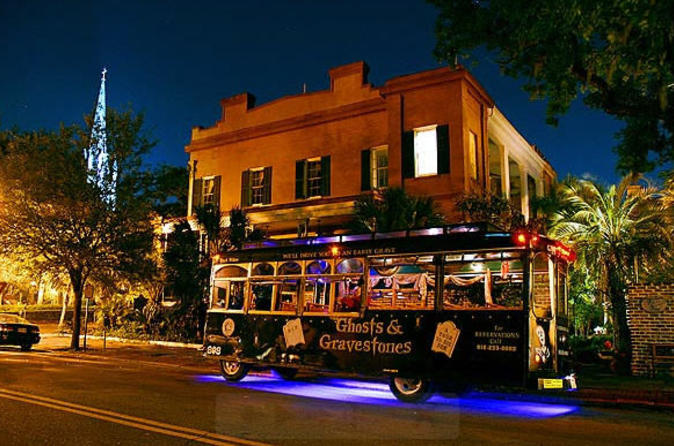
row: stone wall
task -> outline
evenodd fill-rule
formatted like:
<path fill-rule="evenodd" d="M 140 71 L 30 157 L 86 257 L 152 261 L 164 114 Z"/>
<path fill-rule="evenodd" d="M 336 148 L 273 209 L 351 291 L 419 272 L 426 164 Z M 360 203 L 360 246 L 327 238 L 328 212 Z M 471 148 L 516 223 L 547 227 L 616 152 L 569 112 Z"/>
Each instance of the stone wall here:
<path fill-rule="evenodd" d="M 639 284 L 629 288 L 628 292 L 627 303 L 628 322 L 632 338 L 632 361 L 631 368 L 634 375 L 648 376 L 651 372 L 651 343 L 669 343 L 674 344 L 674 284 L 653 285 L 645 284 Z M 667 365 L 658 367 L 658 371 L 666 369 Z M 672 368 L 669 368 L 671 374 Z"/>

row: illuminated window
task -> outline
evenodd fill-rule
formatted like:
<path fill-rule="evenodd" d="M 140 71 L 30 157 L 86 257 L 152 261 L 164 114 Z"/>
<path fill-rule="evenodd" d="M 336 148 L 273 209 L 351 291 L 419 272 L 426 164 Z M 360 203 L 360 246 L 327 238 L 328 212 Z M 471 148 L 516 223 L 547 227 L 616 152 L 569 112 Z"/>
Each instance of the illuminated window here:
<path fill-rule="evenodd" d="M 491 139 L 489 141 L 489 180 L 491 193 L 500 196 L 502 193 L 502 173 L 501 154 L 499 146 Z"/>
<path fill-rule="evenodd" d="M 325 156 L 310 159 L 300 160 L 296 162 L 296 198 L 301 199 L 315 197 L 330 196 L 330 156 Z"/>
<path fill-rule="evenodd" d="M 264 171 L 261 169 L 257 169 L 255 170 L 251 170 L 251 175 L 250 179 L 251 183 L 251 205 L 259 204 L 263 204 L 264 193 Z"/>
<path fill-rule="evenodd" d="M 309 197 L 321 195 L 321 163 L 320 159 L 316 159 L 312 160 L 307 160 L 307 193 Z"/>
<path fill-rule="evenodd" d="M 371 149 L 371 185 L 372 189 L 376 189 L 388 187 L 388 146 L 382 146 Z"/>
<path fill-rule="evenodd" d="M 242 206 L 262 205 L 271 203 L 271 179 L 272 167 L 260 167 L 246 170 L 242 172 L 242 183 L 241 198 Z"/>
<path fill-rule="evenodd" d="M 437 139 L 436 130 L 437 126 L 431 126 L 414 130 L 414 165 L 415 169 L 414 176 L 418 177 L 430 175 L 436 175 L 438 172 Z"/>
<path fill-rule="evenodd" d="M 471 179 L 478 180 L 478 165 L 477 161 L 479 157 L 478 156 L 478 139 L 476 134 L 469 130 L 469 171 Z"/>
<path fill-rule="evenodd" d="M 209 178 L 204 178 L 203 183 L 202 202 L 204 206 L 209 205 L 216 205 L 216 182 L 214 177 Z"/>

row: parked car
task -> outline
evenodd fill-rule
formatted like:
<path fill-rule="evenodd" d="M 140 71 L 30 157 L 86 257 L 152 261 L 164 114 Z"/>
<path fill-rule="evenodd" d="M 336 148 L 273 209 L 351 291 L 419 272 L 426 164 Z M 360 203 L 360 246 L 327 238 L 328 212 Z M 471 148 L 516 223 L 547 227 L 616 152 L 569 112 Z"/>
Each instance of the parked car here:
<path fill-rule="evenodd" d="M 13 314 L 0 313 L 0 345 L 16 345 L 20 346 L 22 351 L 27 351 L 31 349 L 33 345 L 39 343 L 40 337 L 39 327 L 31 323 L 25 319 Z"/>

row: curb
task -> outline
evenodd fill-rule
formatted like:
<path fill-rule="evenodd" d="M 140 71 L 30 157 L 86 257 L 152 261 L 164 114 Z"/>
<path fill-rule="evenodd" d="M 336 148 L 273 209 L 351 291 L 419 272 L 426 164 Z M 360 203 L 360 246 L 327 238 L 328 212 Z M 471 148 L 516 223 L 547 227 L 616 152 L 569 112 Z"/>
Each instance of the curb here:
<path fill-rule="evenodd" d="M 631 408 L 644 409 L 653 409 L 674 410 L 674 400 L 669 399 L 663 400 L 649 399 L 648 397 L 641 399 L 632 397 L 614 392 L 604 392 L 604 396 L 592 396 L 574 392 L 569 394 L 557 395 L 545 393 L 541 394 L 516 392 L 510 393 L 503 393 L 484 391 L 477 391 L 469 394 L 472 398 L 526 401 L 548 404 L 574 404 L 583 406 L 616 408 L 621 409 Z M 602 393 L 598 388 L 586 389 L 597 394 Z M 584 390 L 580 390 L 576 392 L 581 392 Z"/>
<path fill-rule="evenodd" d="M 169 341 L 143 340 L 114 337 L 105 337 L 106 340 L 116 342 L 134 344 L 144 344 L 175 348 L 185 348 L 199 350 L 203 347 L 203 344 L 188 343 Z M 70 337 L 70 334 L 54 333 L 56 334 L 51 334 L 43 335 L 43 337 Z M 104 336 L 94 335 L 87 335 L 87 339 L 103 340 Z M 84 339 L 84 335 L 80 335 L 80 339 Z"/>

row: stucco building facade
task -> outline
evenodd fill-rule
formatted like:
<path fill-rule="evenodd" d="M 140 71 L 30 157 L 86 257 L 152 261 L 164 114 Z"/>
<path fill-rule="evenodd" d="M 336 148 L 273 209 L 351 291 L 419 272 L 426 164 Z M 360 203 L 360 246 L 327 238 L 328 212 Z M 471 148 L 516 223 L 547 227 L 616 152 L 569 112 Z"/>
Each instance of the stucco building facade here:
<path fill-rule="evenodd" d="M 379 87 L 367 81 L 368 67 L 363 61 L 329 70 L 329 89 L 283 97 L 257 107 L 251 94 L 245 93 L 221 100 L 222 114 L 213 127 L 193 127 L 191 141 L 185 148 L 189 155 L 190 177 L 189 215 L 197 205 L 216 204 L 225 217 L 231 207 L 240 206 L 247 212 L 252 224 L 274 237 L 343 232 L 352 214 L 354 201 L 359 195 L 387 187 L 401 187 L 410 193 L 432 196 L 450 222 L 460 219 L 455 203 L 463 194 L 490 190 L 506 195 L 528 215 L 529 196 L 544 194 L 555 177 L 555 172 L 539 151 L 522 137 L 498 109 L 489 95 L 470 73 L 462 68 L 443 68 L 392 78 Z"/>

